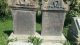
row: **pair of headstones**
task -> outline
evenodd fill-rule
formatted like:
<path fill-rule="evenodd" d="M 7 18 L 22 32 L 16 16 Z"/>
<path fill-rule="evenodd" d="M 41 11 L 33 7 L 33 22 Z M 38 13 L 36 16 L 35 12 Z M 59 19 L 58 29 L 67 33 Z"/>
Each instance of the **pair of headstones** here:
<path fill-rule="evenodd" d="M 42 4 L 41 8 L 42 12 L 42 29 L 41 33 L 43 40 L 44 38 L 44 43 L 45 41 L 48 42 L 50 41 L 55 42 L 59 42 L 64 43 L 65 39 L 65 38 L 62 33 L 64 24 L 65 17 L 66 13 L 64 5 L 63 0 L 42 0 Z M 11 12 L 12 10 L 13 20 L 13 26 L 14 34 L 17 35 L 26 35 L 24 36 L 31 35 L 36 35 L 36 30 L 35 32 L 36 28 L 36 10 L 38 6 L 38 1 L 36 0 L 9 0 L 8 3 L 9 1 L 9 5 L 12 9 Z"/>

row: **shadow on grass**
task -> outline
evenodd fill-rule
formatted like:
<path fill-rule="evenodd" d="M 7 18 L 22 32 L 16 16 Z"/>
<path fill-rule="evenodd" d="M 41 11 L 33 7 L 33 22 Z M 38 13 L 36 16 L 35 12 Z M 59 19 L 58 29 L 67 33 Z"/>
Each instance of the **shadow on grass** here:
<path fill-rule="evenodd" d="M 35 31 L 40 34 L 41 34 L 41 31 Z"/>
<path fill-rule="evenodd" d="M 10 34 L 14 31 L 10 30 L 7 30 L 3 32 L 8 35 L 9 37 L 10 35 Z"/>

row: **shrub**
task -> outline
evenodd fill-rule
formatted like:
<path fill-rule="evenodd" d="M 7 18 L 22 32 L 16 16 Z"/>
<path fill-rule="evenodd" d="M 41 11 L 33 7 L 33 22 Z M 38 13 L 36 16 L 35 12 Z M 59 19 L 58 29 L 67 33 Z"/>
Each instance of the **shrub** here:
<path fill-rule="evenodd" d="M 30 40 L 27 41 L 33 43 L 33 45 L 41 45 L 42 41 L 43 40 L 35 36 L 31 36 L 27 38 Z"/>
<path fill-rule="evenodd" d="M 8 6 L 7 1 L 8 0 L 0 0 L 0 19 L 8 18 L 11 14 L 11 13 Z"/>
<path fill-rule="evenodd" d="M 67 4 L 67 1 L 70 1 L 70 10 L 68 12 L 66 16 L 65 25 L 66 26 L 67 26 L 72 23 L 72 19 L 71 21 L 72 17 L 80 16 L 80 0 L 64 0 Z"/>

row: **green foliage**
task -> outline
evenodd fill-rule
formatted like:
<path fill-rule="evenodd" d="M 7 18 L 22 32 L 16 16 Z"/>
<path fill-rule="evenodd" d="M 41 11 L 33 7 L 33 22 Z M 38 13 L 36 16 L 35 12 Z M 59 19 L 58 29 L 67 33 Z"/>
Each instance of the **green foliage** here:
<path fill-rule="evenodd" d="M 7 45 L 8 41 L 8 37 L 10 34 L 12 30 L 12 20 L 9 19 L 5 21 L 0 20 L 0 45 Z"/>
<path fill-rule="evenodd" d="M 8 0 L 0 0 L 0 19 L 8 18 L 11 14 L 11 13 L 8 6 L 7 1 Z"/>
<path fill-rule="evenodd" d="M 69 41 L 66 41 L 64 45 L 71 45 Z"/>
<path fill-rule="evenodd" d="M 33 43 L 33 45 L 41 45 L 42 41 L 43 40 L 35 36 L 31 36 L 27 38 L 30 40 L 27 41 Z"/>
<path fill-rule="evenodd" d="M 70 10 L 68 12 L 66 16 L 65 25 L 66 26 L 67 26 L 72 23 L 72 19 L 71 21 L 72 17 L 80 16 L 80 0 L 63 0 L 67 3 L 69 2 L 67 1 L 70 1 L 70 5 L 68 6 L 70 6 Z"/>

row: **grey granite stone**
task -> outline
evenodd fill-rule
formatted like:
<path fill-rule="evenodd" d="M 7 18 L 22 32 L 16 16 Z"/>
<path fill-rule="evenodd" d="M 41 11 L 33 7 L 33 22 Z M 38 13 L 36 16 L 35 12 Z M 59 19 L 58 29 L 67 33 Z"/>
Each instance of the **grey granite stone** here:
<path fill-rule="evenodd" d="M 23 35 L 34 35 L 36 28 L 35 30 L 36 26 L 36 12 L 34 11 L 30 11 L 18 10 L 12 10 L 13 20 L 13 28 L 14 34 Z"/>
<path fill-rule="evenodd" d="M 66 13 L 62 11 L 47 11 L 45 12 L 44 10 L 42 17 L 42 35 L 47 36 L 58 36 L 62 34 L 64 23 Z"/>

